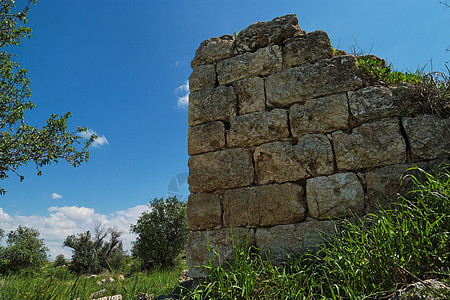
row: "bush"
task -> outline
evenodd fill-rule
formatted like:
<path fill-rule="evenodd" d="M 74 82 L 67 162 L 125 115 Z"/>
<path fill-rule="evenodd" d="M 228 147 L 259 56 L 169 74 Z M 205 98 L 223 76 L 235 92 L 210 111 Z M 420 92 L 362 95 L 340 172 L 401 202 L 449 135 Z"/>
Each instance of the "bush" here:
<path fill-rule="evenodd" d="M 142 260 L 144 268 L 148 269 L 161 268 L 168 268 L 176 265 L 178 256 L 186 246 L 188 229 L 187 222 L 186 203 L 180 201 L 175 197 L 169 197 L 166 199 L 155 199 L 149 203 L 149 211 L 143 213 L 137 220 L 137 224 L 131 226 L 131 231 L 137 235 L 137 239 L 133 244 L 132 251 L 133 255 L 138 257 Z"/>

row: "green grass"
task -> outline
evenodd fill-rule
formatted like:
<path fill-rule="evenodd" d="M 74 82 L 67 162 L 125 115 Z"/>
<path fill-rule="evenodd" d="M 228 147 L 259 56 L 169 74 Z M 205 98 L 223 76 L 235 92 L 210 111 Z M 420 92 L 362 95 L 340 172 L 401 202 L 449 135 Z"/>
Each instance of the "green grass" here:
<path fill-rule="evenodd" d="M 318 253 L 303 253 L 292 262 L 278 265 L 262 258 L 254 248 L 247 251 L 235 250 L 235 260 L 225 268 L 211 264 L 207 266 L 208 276 L 196 289 L 186 292 L 185 299 L 368 299 L 377 299 L 390 294 L 402 285 L 430 278 L 438 278 L 450 284 L 450 176 L 447 167 L 443 164 L 434 175 L 418 169 L 420 177 L 410 176 L 415 186 L 407 198 L 399 197 L 400 202 L 393 210 L 382 210 L 378 213 L 369 215 L 362 219 L 354 217 L 352 221 L 343 220 L 337 226 L 342 227 L 335 239 L 326 244 Z"/>
<path fill-rule="evenodd" d="M 136 295 L 142 292 L 156 296 L 164 294 L 168 294 L 175 288 L 178 283 L 178 278 L 184 266 L 182 265 L 170 270 L 162 270 L 145 273 L 137 272 L 120 282 L 114 274 L 104 274 L 94 278 L 87 276 L 77 276 L 72 274 L 63 268 L 53 269 L 47 267 L 42 273 L 23 275 L 11 275 L 0 278 L 0 299 L 6 299 L 10 300 L 21 299 L 59 299 L 63 300 L 80 298 L 81 299 L 89 299 L 90 295 L 105 288 L 106 291 L 97 297 L 97 298 L 119 294 L 123 295 L 123 299 L 136 299 Z M 110 282 L 108 278 L 115 278 L 115 282 Z M 106 283 L 100 283 L 102 279 L 106 279 Z"/>

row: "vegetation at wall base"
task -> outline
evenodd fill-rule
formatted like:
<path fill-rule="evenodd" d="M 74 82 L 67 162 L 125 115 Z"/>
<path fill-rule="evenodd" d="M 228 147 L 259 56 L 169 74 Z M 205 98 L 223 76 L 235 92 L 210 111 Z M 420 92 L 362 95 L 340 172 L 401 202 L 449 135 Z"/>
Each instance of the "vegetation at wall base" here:
<path fill-rule="evenodd" d="M 337 225 L 342 227 L 337 236 L 323 247 L 318 253 L 303 253 L 292 262 L 284 264 L 273 264 L 252 249 L 244 251 L 235 248 L 235 260 L 224 268 L 211 263 L 207 266 L 208 276 L 196 289 L 186 292 L 184 299 L 379 299 L 389 295 L 404 285 L 431 278 L 438 279 L 450 285 L 450 179 L 449 166 L 444 164 L 434 173 L 428 173 L 416 167 L 419 176 L 408 175 L 414 186 L 407 198 L 399 196 L 400 203 L 390 210 L 384 210 L 361 219 L 355 216 L 352 221 L 344 220 Z M 450 291 L 430 291 L 437 299 L 450 297 Z"/>

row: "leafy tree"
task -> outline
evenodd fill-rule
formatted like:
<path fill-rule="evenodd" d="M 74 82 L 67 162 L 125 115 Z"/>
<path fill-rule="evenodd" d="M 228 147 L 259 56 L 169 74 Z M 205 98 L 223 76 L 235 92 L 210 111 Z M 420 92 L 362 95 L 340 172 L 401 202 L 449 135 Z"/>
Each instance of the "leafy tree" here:
<path fill-rule="evenodd" d="M 80 132 L 86 131 L 86 127 L 79 127 L 73 132 L 67 131 L 67 122 L 72 113 L 68 112 L 61 116 L 51 114 L 44 127 L 40 128 L 25 124 L 25 113 L 35 107 L 31 99 L 30 81 L 27 77 L 27 70 L 20 67 L 18 63 L 11 59 L 15 56 L 8 52 L 15 46 L 19 46 L 22 39 L 31 37 L 32 28 L 24 26 L 27 22 L 27 16 L 31 4 L 35 4 L 37 0 L 20 1 L 26 3 L 24 8 L 20 10 L 16 9 L 15 0 L 0 0 L 0 129 L 0 181 L 8 177 L 10 172 L 17 174 L 21 181 L 25 178 L 17 172 L 20 167 L 33 161 L 37 169 L 37 174 L 41 176 L 41 167 L 63 159 L 75 167 L 86 161 L 90 157 L 87 149 L 97 136 L 93 136 L 82 146 L 78 146 L 81 142 Z M 4 194 L 5 190 L 0 187 L 0 194 Z"/>
<path fill-rule="evenodd" d="M 54 266 L 57 267 L 66 265 L 66 261 L 64 255 L 62 254 L 58 254 L 60 255 L 57 255 L 55 259 Z"/>
<path fill-rule="evenodd" d="M 143 213 L 137 220 L 137 224 L 131 226 L 131 231 L 137 235 L 137 239 L 133 244 L 132 251 L 133 255 L 141 258 L 146 269 L 151 269 L 160 267 L 165 268 L 174 266 L 179 255 L 186 246 L 188 229 L 187 224 L 186 203 L 178 200 L 176 197 L 170 197 L 166 199 L 161 198 L 150 201 L 149 206 L 149 211 Z"/>
<path fill-rule="evenodd" d="M 40 234 L 38 230 L 31 228 L 19 226 L 15 231 L 12 231 L 8 234 L 6 244 L 7 244 L 6 248 L 2 248 L 0 252 L 0 259 L 1 263 L 0 267 L 2 273 L 15 272 L 25 269 L 35 270 L 44 265 L 47 261 L 46 251 L 48 251 L 42 239 L 39 239 Z"/>
<path fill-rule="evenodd" d="M 117 230 L 117 228 L 110 228 L 107 230 L 98 223 L 95 228 L 94 236 L 88 231 L 76 235 L 71 235 L 66 238 L 63 245 L 72 249 L 73 253 L 72 257 L 72 261 L 69 266 L 69 269 L 77 273 L 98 273 L 109 268 L 108 264 L 114 269 L 119 268 L 124 257 L 123 245 L 119 238 L 122 233 Z"/>

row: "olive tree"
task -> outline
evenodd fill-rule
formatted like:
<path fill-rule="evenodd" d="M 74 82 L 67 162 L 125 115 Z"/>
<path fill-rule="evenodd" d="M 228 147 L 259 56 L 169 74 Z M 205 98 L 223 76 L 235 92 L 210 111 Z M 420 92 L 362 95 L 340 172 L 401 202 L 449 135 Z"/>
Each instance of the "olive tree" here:
<path fill-rule="evenodd" d="M 149 210 L 143 213 L 137 220 L 137 224 L 131 226 L 131 231 L 138 236 L 132 247 L 132 254 L 142 259 L 143 265 L 146 269 L 161 268 L 165 268 L 174 266 L 180 253 L 186 246 L 188 229 L 187 222 L 186 203 L 178 200 L 176 197 L 169 197 L 166 199 L 161 198 L 150 201 L 148 206 Z"/>
<path fill-rule="evenodd" d="M 88 148 L 97 136 L 93 136 L 82 145 L 80 133 L 86 131 L 86 127 L 79 127 L 73 131 L 68 131 L 67 122 L 72 113 L 68 112 L 62 115 L 52 114 L 46 122 L 46 125 L 40 128 L 26 124 L 25 119 L 25 113 L 36 107 L 30 98 L 31 96 L 30 81 L 27 77 L 27 69 L 21 68 L 17 61 L 12 60 L 15 56 L 11 51 L 15 46 L 19 46 L 22 39 L 31 37 L 31 28 L 26 26 L 28 13 L 31 5 L 36 4 L 36 0 L 24 0 L 20 1 L 8 0 L 0 0 L 0 129 L 0 180 L 8 178 L 10 173 L 18 174 L 21 181 L 25 178 L 17 171 L 22 166 L 34 161 L 38 175 L 41 175 L 41 167 L 53 163 L 64 160 L 76 167 L 89 158 Z M 22 9 L 16 8 L 16 1 L 23 5 Z M 0 187 L 0 194 L 4 194 L 5 190 Z"/>

